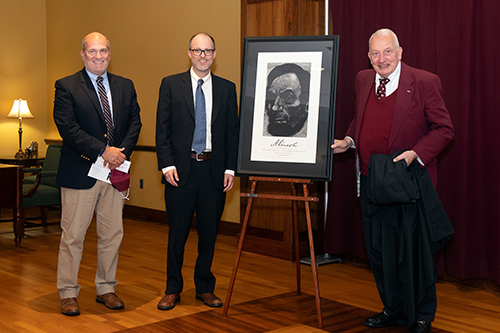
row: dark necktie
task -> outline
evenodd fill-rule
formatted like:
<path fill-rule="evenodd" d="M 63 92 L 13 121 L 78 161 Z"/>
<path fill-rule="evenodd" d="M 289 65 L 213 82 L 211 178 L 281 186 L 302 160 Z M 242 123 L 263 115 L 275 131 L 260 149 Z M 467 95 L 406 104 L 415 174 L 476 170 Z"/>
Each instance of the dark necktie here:
<path fill-rule="evenodd" d="M 110 108 L 105 88 L 103 84 L 103 77 L 98 75 L 97 79 L 97 83 L 99 95 L 102 107 L 106 125 L 108 134 L 107 135 L 107 142 L 108 146 L 113 146 L 114 142 L 114 130 L 113 125 Z"/>
<path fill-rule="evenodd" d="M 195 99 L 196 99 L 195 106 L 195 129 L 193 141 L 193 150 L 198 154 L 202 153 L 206 147 L 206 114 L 205 99 L 204 94 L 202 88 L 204 82 L 202 79 L 198 79 L 198 85 L 196 90 Z"/>
<path fill-rule="evenodd" d="M 387 78 L 383 78 L 379 79 L 380 83 L 377 89 L 376 94 L 379 99 L 385 97 L 386 97 L 386 85 L 390 80 Z"/>

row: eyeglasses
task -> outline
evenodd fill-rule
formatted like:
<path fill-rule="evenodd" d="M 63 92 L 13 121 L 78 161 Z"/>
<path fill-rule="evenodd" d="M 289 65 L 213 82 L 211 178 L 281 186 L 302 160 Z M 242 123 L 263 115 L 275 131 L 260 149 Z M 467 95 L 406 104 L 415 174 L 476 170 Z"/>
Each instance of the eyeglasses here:
<path fill-rule="evenodd" d="M 215 50 L 216 49 L 203 49 L 205 50 L 199 49 L 190 49 L 190 50 L 194 55 L 199 56 L 203 53 L 207 56 L 211 56 Z"/>

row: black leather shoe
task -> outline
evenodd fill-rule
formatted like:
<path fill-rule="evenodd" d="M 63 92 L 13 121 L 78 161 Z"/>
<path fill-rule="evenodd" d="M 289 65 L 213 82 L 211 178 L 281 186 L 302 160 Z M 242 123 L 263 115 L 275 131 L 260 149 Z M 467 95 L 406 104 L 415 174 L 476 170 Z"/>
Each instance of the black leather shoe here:
<path fill-rule="evenodd" d="M 431 322 L 428 322 L 423 320 L 419 320 L 411 325 L 409 328 L 408 333 L 430 333 L 432 329 Z"/>
<path fill-rule="evenodd" d="M 369 327 L 380 328 L 392 326 L 399 325 L 399 326 L 406 325 L 406 318 L 403 316 L 390 314 L 385 311 L 380 312 L 380 313 L 370 317 L 367 317 L 364 323 L 364 325 Z"/>

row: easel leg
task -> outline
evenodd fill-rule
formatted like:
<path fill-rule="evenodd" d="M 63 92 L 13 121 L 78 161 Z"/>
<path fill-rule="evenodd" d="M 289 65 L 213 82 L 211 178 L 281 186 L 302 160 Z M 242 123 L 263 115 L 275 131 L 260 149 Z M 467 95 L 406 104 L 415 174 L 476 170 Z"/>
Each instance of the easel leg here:
<path fill-rule="evenodd" d="M 319 289 L 319 284 L 317 272 L 317 268 L 315 255 L 314 244 L 310 212 L 309 201 L 304 201 L 305 205 L 307 225 L 308 232 L 309 244 L 311 259 L 311 264 L 313 276 L 313 280 L 315 289 L 315 295 L 317 312 L 318 318 L 318 322 L 319 328 L 323 328 L 322 317 Z M 304 197 L 308 197 L 308 189 L 306 184 L 303 184 Z"/>
<path fill-rule="evenodd" d="M 293 217 L 294 231 L 295 253 L 296 269 L 297 291 L 297 295 L 301 295 L 301 282 L 300 259 L 300 246 L 299 239 L 298 216 L 298 207 L 297 201 L 293 201 L 292 205 L 293 209 Z M 295 196 L 297 195 L 297 190 L 296 192 L 295 184 L 292 183 L 292 195 Z"/>
<path fill-rule="evenodd" d="M 240 260 L 242 249 L 244 239 L 249 218 L 250 214 L 251 207 L 253 202 L 253 197 L 249 197 L 246 210 L 239 241 L 234 265 L 232 273 L 230 280 L 227 294 L 226 299 L 224 303 L 223 310 L 223 316 L 226 317 L 228 310 L 231 297 Z M 254 194 L 255 192 L 257 181 L 252 181 L 251 193 Z"/>
<path fill-rule="evenodd" d="M 315 296 L 319 328 L 323 327 L 318 278 L 311 219 L 309 201 L 318 201 L 318 198 L 313 198 L 309 197 L 308 188 L 304 180 L 297 179 L 295 180 L 289 180 L 292 184 L 292 196 L 274 195 L 269 195 L 265 194 L 259 196 L 255 194 L 257 181 L 259 180 L 268 181 L 283 181 L 280 179 L 269 179 L 262 177 L 249 177 L 252 181 L 252 185 L 250 193 L 244 195 L 240 194 L 243 198 L 245 195 L 248 199 L 247 207 L 243 223 L 237 250 L 233 271 L 231 276 L 225 303 L 223 309 L 223 316 L 226 318 L 233 289 L 241 255 L 243 243 L 249 219 L 253 199 L 259 197 L 273 199 L 277 199 L 292 200 L 295 246 L 297 274 L 297 293 L 299 296 L 301 292 L 300 279 L 300 253 L 299 234 L 297 213 L 298 209 L 296 200 L 304 201 L 305 206 L 309 244 L 314 285 L 315 289 Z M 303 188 L 304 198 L 298 198 L 296 195 L 296 189 L 294 183 L 303 183 Z"/>

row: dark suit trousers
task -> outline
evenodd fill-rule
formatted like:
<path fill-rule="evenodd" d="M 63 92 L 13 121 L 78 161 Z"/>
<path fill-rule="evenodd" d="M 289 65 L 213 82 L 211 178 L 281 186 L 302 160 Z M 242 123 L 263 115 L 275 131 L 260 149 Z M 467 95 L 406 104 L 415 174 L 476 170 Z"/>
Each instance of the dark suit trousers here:
<path fill-rule="evenodd" d="M 404 312 L 404 286 L 402 282 L 400 284 L 391 286 L 392 291 L 385 291 L 382 279 L 382 260 L 380 252 L 374 250 L 371 246 L 371 220 L 369 215 L 367 215 L 368 208 L 367 195 L 367 177 L 361 174 L 360 202 L 362 213 L 363 228 L 365 244 L 367 250 L 369 262 L 372 270 L 380 297 L 384 305 L 384 310 L 390 313 L 400 315 L 407 316 Z M 436 286 L 434 284 L 428 291 L 425 299 L 417 308 L 417 320 L 433 321 L 437 306 Z M 389 308 L 386 304 L 399 304 L 394 308 Z M 395 297 L 398 298 L 389 300 L 388 297 Z M 396 248 L 396 243 L 393 247 Z"/>
<path fill-rule="evenodd" d="M 174 187 L 167 183 L 165 187 L 165 196 L 166 208 L 169 226 L 167 265 L 167 281 L 166 294 L 180 293 L 183 289 L 183 281 L 182 272 L 185 244 L 188 237 L 194 214 L 196 211 L 196 228 L 198 236 L 198 255 L 195 267 L 194 278 L 197 293 L 210 293 L 214 291 L 216 278 L 211 271 L 217 233 L 224 207 L 226 194 L 215 186 L 212 168 L 212 160 L 198 162 L 192 158 L 187 183 L 181 187 Z"/>

